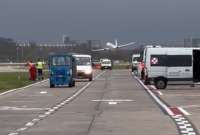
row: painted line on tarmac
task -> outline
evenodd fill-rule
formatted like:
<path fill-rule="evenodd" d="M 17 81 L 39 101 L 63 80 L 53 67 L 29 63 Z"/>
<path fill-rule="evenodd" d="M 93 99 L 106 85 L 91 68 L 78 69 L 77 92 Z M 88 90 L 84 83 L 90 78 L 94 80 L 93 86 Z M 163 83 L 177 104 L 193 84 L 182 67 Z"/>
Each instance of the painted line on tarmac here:
<path fill-rule="evenodd" d="M 168 114 L 172 116 L 173 115 L 175 114 L 169 109 L 167 105 L 160 100 L 149 88 L 145 85 L 144 84 L 139 78 L 135 77 L 135 78 L 146 90 L 156 102 L 157 103 L 163 108 L 161 109 L 164 109 L 167 113 Z"/>
<path fill-rule="evenodd" d="M 72 101 L 88 88 L 92 83 L 93 82 L 89 82 L 85 85 L 70 97 L 59 103 L 48 110 L 42 114 L 39 115 L 35 118 L 25 124 L 24 127 L 19 128 L 15 130 L 15 131 L 8 134 L 9 135 L 18 135 L 22 132 L 26 130 L 27 130 L 35 125 L 40 121 L 44 119 L 54 113 L 60 109 L 66 104 L 67 104 Z M 100 73 L 93 79 L 95 80 L 97 79 L 107 71 L 105 71 Z"/>
<path fill-rule="evenodd" d="M 154 85 L 150 85 L 151 88 L 155 90 L 157 89 Z"/>
<path fill-rule="evenodd" d="M 194 126 L 191 122 L 187 120 L 188 119 L 183 116 L 185 115 L 175 115 L 171 117 L 173 118 L 173 119 L 177 125 L 178 129 L 179 129 L 179 133 L 182 135 L 198 135 L 198 133 L 196 129 L 195 127 L 194 129 Z"/>
<path fill-rule="evenodd" d="M 187 108 L 185 109 L 190 108 L 200 108 L 200 105 L 188 105 L 184 106 L 179 106 L 182 108 Z"/>
<path fill-rule="evenodd" d="M 126 99 L 102 99 L 100 100 L 93 100 L 91 101 L 98 102 L 132 102 L 136 100 Z"/>
<path fill-rule="evenodd" d="M 151 88 L 157 93 L 161 96 L 164 94 L 159 90 L 157 90 L 157 89 L 154 85 L 150 85 Z"/>
<path fill-rule="evenodd" d="M 115 105 L 122 102 L 132 102 L 136 100 L 126 99 L 102 99 L 100 100 L 92 100 L 90 101 L 97 102 L 101 102 L 108 103 L 110 105 Z"/>
<path fill-rule="evenodd" d="M 195 125 L 192 124 L 185 115 L 186 114 L 188 113 L 184 110 L 180 108 L 174 107 L 167 107 L 167 105 L 158 98 L 149 88 L 145 85 L 144 84 L 139 78 L 135 77 L 136 80 L 143 86 L 156 102 L 158 104 L 162 107 L 173 120 L 177 126 L 177 128 L 179 132 L 180 135 L 199 135 L 198 131 L 195 126 Z"/>
<path fill-rule="evenodd" d="M 25 90 L 26 89 L 39 84 L 45 82 L 49 80 L 47 79 L 45 80 L 31 84 L 24 87 L 13 89 L 10 90 L 2 93 L 0 93 L 0 96 L 2 96 L 12 92 Z"/>
<path fill-rule="evenodd" d="M 160 96 L 164 95 L 163 94 L 162 92 L 158 90 L 159 91 L 157 91 Z"/>
<path fill-rule="evenodd" d="M 191 115 L 191 114 L 181 107 L 178 107 L 179 110 L 185 115 Z"/>
<path fill-rule="evenodd" d="M 167 96 L 173 96 L 171 97 L 175 96 L 188 97 L 199 97 L 200 95 L 200 94 L 164 94 Z"/>
<path fill-rule="evenodd" d="M 18 107 L 4 106 L 0 106 L 0 111 L 10 110 L 13 111 L 36 111 L 47 110 L 50 108 L 30 108 L 22 107 Z"/>

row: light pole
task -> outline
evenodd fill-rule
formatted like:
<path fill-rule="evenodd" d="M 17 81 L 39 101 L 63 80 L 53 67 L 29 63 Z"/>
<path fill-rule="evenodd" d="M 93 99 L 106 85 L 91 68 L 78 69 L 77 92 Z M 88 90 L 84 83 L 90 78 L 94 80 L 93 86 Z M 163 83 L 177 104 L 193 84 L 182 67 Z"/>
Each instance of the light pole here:
<path fill-rule="evenodd" d="M 17 49 L 16 47 L 17 55 L 16 53 L 17 57 L 17 63 L 19 64 L 19 47 L 17 43 Z M 18 72 L 17 79 L 20 80 L 21 79 L 20 72 L 20 68 L 19 67 L 21 66 L 18 65 Z"/>

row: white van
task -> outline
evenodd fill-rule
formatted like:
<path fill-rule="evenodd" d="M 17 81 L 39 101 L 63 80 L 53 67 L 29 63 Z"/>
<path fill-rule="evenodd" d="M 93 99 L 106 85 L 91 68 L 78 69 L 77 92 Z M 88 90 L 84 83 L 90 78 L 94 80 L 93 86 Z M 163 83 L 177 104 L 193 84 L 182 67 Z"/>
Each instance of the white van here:
<path fill-rule="evenodd" d="M 91 80 L 92 82 L 93 75 L 92 66 L 91 59 L 91 55 L 87 55 L 81 54 L 83 55 L 77 54 L 76 55 L 72 55 L 76 58 L 77 72 L 77 78 L 82 79 L 88 78 L 90 82 Z"/>
<path fill-rule="evenodd" d="M 144 66 L 145 72 L 145 82 L 153 82 L 158 89 L 165 89 L 169 81 L 191 81 L 191 83 L 200 81 L 200 48 L 161 48 L 163 47 L 155 48 L 148 48 L 148 47 L 144 49 L 143 56 Z"/>
<path fill-rule="evenodd" d="M 137 71 L 138 71 L 138 65 L 140 62 L 140 54 L 133 54 L 132 57 L 132 62 L 131 66 L 132 72 Z"/>
<path fill-rule="evenodd" d="M 106 69 L 110 69 L 111 71 L 112 67 L 112 63 L 111 60 L 106 58 L 107 59 L 100 59 L 101 66 L 101 70 Z"/>

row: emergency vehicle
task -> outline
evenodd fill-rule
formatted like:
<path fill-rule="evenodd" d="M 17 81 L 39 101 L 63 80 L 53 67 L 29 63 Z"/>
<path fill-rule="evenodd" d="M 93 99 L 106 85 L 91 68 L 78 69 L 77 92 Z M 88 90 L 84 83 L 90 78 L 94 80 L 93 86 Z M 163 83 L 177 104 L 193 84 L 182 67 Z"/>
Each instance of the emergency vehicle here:
<path fill-rule="evenodd" d="M 151 47 L 147 47 L 144 49 L 143 56 L 145 75 L 145 81 L 146 83 L 150 82 L 154 83 L 157 89 L 165 89 L 167 85 L 170 81 L 189 81 L 193 84 L 200 81 L 200 48 L 177 48 L 173 47 L 173 48 L 152 47 Z"/>

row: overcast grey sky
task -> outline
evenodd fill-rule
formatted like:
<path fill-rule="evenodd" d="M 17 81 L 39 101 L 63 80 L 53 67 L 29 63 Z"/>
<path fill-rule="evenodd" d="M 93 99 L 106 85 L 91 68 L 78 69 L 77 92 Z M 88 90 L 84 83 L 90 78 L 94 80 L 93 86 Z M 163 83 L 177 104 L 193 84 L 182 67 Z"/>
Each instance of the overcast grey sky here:
<path fill-rule="evenodd" d="M 0 37 L 8 37 L 20 40 L 24 40 L 49 41 L 57 41 L 61 40 L 61 36 L 64 34 L 68 35 L 74 39 L 86 40 L 91 39 L 110 40 L 117 38 L 122 41 L 152 40 L 180 40 L 185 37 L 192 36 L 200 37 L 200 0 L 0 0 Z"/>

